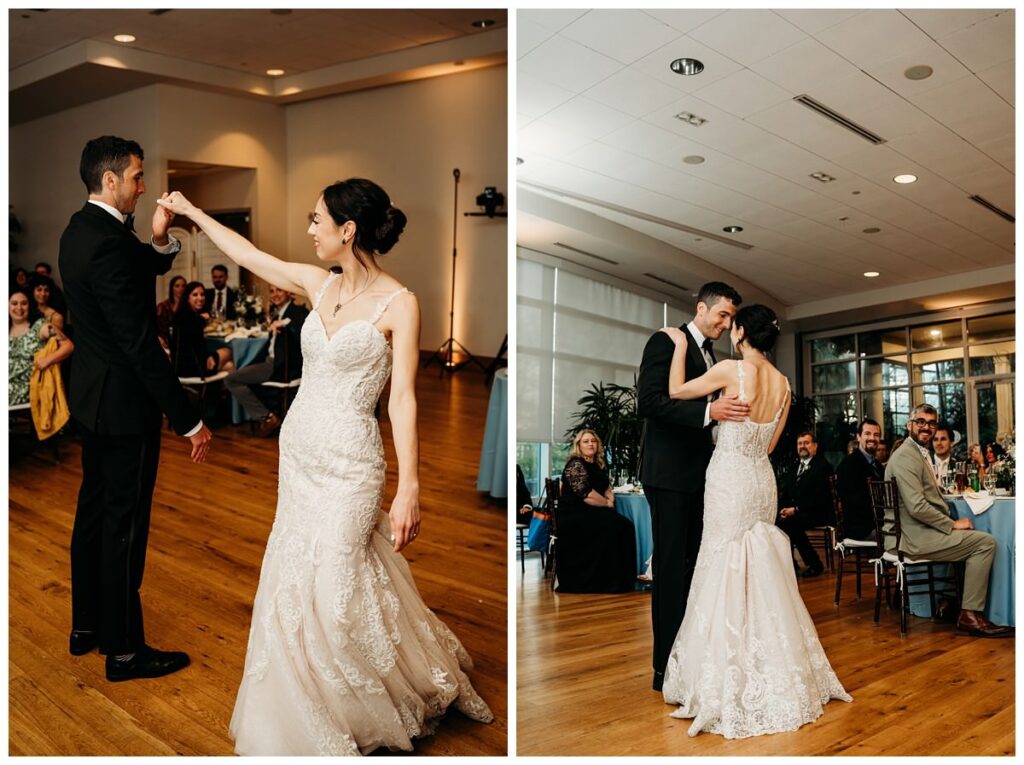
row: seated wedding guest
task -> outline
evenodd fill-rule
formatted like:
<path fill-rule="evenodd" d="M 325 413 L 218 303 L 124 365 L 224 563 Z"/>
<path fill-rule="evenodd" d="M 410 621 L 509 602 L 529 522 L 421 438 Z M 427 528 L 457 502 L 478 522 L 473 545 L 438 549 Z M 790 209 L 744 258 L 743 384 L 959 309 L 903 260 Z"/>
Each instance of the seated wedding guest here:
<path fill-rule="evenodd" d="M 789 473 L 783 482 L 778 495 L 779 513 L 776 525 L 787 534 L 807 566 L 800 576 L 813 577 L 823 574 L 824 568 L 806 533 L 808 529 L 832 523 L 831 494 L 827 479 L 834 471 L 826 459 L 817 453 L 818 446 L 814 434 L 808 431 L 798 435 L 796 445 L 800 462 L 796 470 Z"/>
<path fill-rule="evenodd" d="M 205 312 L 213 316 L 234 320 L 236 316 L 235 304 L 236 296 L 236 291 L 227 285 L 228 271 L 225 266 L 219 264 L 212 267 L 211 271 L 212 287 L 208 288 L 206 295 Z"/>
<path fill-rule="evenodd" d="M 521 468 L 517 463 L 516 468 L 516 501 L 517 523 L 522 523 L 529 524 L 533 516 L 533 499 Z"/>
<path fill-rule="evenodd" d="M 74 347 L 70 340 L 54 327 L 52 331 L 58 338 L 58 352 L 37 362 L 33 358 L 51 336 L 51 327 L 41 315 L 36 312 L 35 304 L 24 290 L 15 289 L 9 297 L 9 407 L 29 403 L 30 382 L 33 371 L 40 370 L 59 363 L 70 355 Z"/>
<path fill-rule="evenodd" d="M 859 447 L 859 440 L 856 438 L 849 440 L 846 449 L 846 455 L 850 455 L 854 453 Z"/>
<path fill-rule="evenodd" d="M 968 518 L 953 520 L 946 502 L 940 493 L 932 471 L 929 447 L 937 422 L 937 410 L 929 404 L 919 404 L 912 411 L 907 423 L 908 436 L 899 449 L 894 449 L 885 473 L 886 479 L 896 482 L 899 498 L 899 513 L 902 534 L 899 549 L 909 556 L 936 561 L 965 562 L 961 608 L 956 627 L 959 632 L 981 637 L 1013 637 L 1013 628 L 996 625 L 986 619 L 983 614 L 987 599 L 989 575 L 996 548 L 993 538 L 987 533 L 973 529 L 973 522 Z"/>
<path fill-rule="evenodd" d="M 970 444 L 968 451 L 968 462 L 977 467 L 979 481 L 983 481 L 987 470 L 987 462 L 983 451 L 979 443 Z"/>
<path fill-rule="evenodd" d="M 172 278 L 168 288 L 168 299 L 157 304 L 157 332 L 158 338 L 165 350 L 169 351 L 171 330 L 174 316 L 180 306 L 186 285 L 186 280 L 181 274 Z"/>
<path fill-rule="evenodd" d="M 992 442 L 987 445 L 985 451 L 985 457 L 987 465 L 989 466 L 1000 460 L 1005 454 L 1004 448 L 998 443 Z"/>
<path fill-rule="evenodd" d="M 212 351 L 207 351 L 204 330 L 209 317 L 203 310 L 205 299 L 205 289 L 201 282 L 188 282 L 184 289 L 184 296 L 172 321 L 172 333 L 171 356 L 176 374 L 180 377 L 203 377 L 234 369 L 230 348 L 225 347 Z"/>
<path fill-rule="evenodd" d="M 48 278 L 52 278 L 52 266 L 46 262 L 41 261 L 36 264 L 34 269 L 35 273 L 44 276 Z"/>
<path fill-rule="evenodd" d="M 63 307 L 62 298 L 56 298 L 57 287 L 51 278 L 37 273 L 31 277 L 30 282 L 33 298 L 38 312 L 55 328 L 61 331 L 64 327 L 65 317 L 59 309 Z"/>
<path fill-rule="evenodd" d="M 951 469 L 951 457 L 954 435 L 952 428 L 944 424 L 940 424 L 936 428 L 931 440 L 933 452 L 931 463 L 937 479 L 941 487 L 946 481 Z"/>
<path fill-rule="evenodd" d="M 10 286 L 11 292 L 16 288 L 27 290 L 29 286 L 29 281 L 28 272 L 23 268 L 19 267 L 14 270 L 11 279 Z"/>
<path fill-rule="evenodd" d="M 876 458 L 879 463 L 884 466 L 886 465 L 890 454 L 899 445 L 899 441 L 894 444 L 891 451 L 888 444 L 885 440 L 881 440 L 876 450 Z"/>
<path fill-rule="evenodd" d="M 872 419 L 865 419 L 858 426 L 857 449 L 842 460 L 836 469 L 836 489 L 842 504 L 844 533 L 847 538 L 858 540 L 872 540 L 876 538 L 874 517 L 868 485 L 868 480 L 883 480 L 884 469 L 876 458 L 877 448 L 881 440 L 881 428 L 878 422 Z"/>
<path fill-rule="evenodd" d="M 269 327 L 271 339 L 266 348 L 257 355 L 253 362 L 231 373 L 225 380 L 225 386 L 242 406 L 249 418 L 260 422 L 258 434 L 262 437 L 269 437 L 280 427 L 282 415 L 270 410 L 257 393 L 258 386 L 266 381 L 286 382 L 301 378 L 303 361 L 300 338 L 302 326 L 309 314 L 309 310 L 293 301 L 291 293 L 271 284 L 269 291 L 272 321 Z"/>
<path fill-rule="evenodd" d="M 556 518 L 558 533 L 557 572 L 557 591 L 571 593 L 624 592 L 633 590 L 637 572 L 635 533 L 632 522 L 614 511 L 614 498 L 605 465 L 601 440 L 594 431 L 585 428 L 575 435 L 569 457 L 562 474 L 562 487 Z"/>

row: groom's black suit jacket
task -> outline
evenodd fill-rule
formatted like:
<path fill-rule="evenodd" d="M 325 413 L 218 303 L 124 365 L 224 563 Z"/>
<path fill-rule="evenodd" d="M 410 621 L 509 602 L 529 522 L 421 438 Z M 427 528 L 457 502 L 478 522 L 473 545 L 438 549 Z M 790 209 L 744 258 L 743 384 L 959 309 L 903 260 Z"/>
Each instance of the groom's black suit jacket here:
<path fill-rule="evenodd" d="M 643 485 L 678 491 L 700 491 L 704 484 L 705 474 L 713 449 L 710 428 L 703 425 L 708 402 L 703 398 L 696 400 L 673 400 L 668 395 L 668 378 L 676 343 L 665 332 L 657 331 L 650 337 L 644 350 L 637 383 L 638 413 L 645 420 L 641 448 L 639 477 Z M 708 368 L 701 350 L 685 325 L 680 328 L 688 337 L 685 365 L 686 377 L 688 381 L 705 374 Z"/>
<path fill-rule="evenodd" d="M 169 270 L 175 254 L 162 255 L 141 241 L 106 210 L 88 202 L 71 219 L 60 240 L 59 266 L 69 309 L 75 320 L 75 350 L 72 354 L 69 405 L 72 416 L 92 432 L 102 435 L 132 435 L 159 427 L 161 412 L 166 413 L 175 432 L 183 435 L 200 423 L 197 413 L 193 411 L 156 337 L 155 278 Z"/>

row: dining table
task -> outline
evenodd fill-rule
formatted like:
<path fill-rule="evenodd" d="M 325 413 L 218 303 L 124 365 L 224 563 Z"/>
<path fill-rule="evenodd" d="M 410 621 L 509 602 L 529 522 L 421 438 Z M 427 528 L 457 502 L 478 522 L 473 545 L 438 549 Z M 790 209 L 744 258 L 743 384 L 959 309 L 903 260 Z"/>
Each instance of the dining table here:
<path fill-rule="evenodd" d="M 995 497 L 991 506 L 982 512 L 976 514 L 962 496 L 946 496 L 952 519 L 969 518 L 973 521 L 975 529 L 989 533 L 997 543 L 989 578 L 989 584 L 984 615 L 989 621 L 999 625 L 1015 626 L 1015 497 Z M 910 612 L 916 616 L 931 617 L 931 605 L 927 592 L 910 596 Z"/>
<path fill-rule="evenodd" d="M 637 562 L 637 575 L 645 574 L 647 567 L 647 562 L 653 554 L 653 536 L 650 506 L 648 501 L 642 491 L 630 490 L 622 491 L 614 489 L 615 511 L 632 522 L 634 528 Z"/>
<path fill-rule="evenodd" d="M 507 454 L 508 426 L 508 369 L 504 368 L 495 373 L 490 393 L 481 450 L 476 488 L 487 493 L 494 498 L 506 498 L 508 494 L 508 458 Z"/>
<path fill-rule="evenodd" d="M 207 350 L 212 351 L 222 347 L 230 348 L 236 369 L 239 369 L 253 362 L 267 345 L 269 341 L 269 335 L 264 332 L 245 337 L 217 334 L 207 334 L 205 338 Z M 248 420 L 244 409 L 234 396 L 231 396 L 232 424 L 239 424 Z"/>

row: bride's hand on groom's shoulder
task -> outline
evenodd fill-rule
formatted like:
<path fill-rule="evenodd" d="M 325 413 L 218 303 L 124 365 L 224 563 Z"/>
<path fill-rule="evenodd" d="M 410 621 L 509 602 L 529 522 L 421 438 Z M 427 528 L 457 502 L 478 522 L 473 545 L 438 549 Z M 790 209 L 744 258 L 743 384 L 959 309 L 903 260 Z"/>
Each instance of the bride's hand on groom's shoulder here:
<path fill-rule="evenodd" d="M 686 345 L 687 341 L 686 334 L 677 327 L 663 327 L 660 331 L 668 335 L 676 345 Z"/>

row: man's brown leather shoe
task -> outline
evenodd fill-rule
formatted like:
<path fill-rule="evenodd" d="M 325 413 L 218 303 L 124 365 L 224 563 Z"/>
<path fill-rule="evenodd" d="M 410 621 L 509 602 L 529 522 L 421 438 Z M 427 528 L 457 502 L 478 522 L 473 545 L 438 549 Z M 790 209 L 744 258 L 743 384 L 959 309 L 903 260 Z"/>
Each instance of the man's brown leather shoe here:
<path fill-rule="evenodd" d="M 258 436 L 262 438 L 270 437 L 277 431 L 280 426 L 281 422 L 280 418 L 274 413 L 270 413 L 260 424 L 258 430 Z"/>
<path fill-rule="evenodd" d="M 1006 626 L 995 625 L 989 621 L 978 611 L 962 610 L 956 624 L 956 630 L 958 634 L 962 633 L 978 637 L 995 638 L 1014 637 L 1014 628 Z"/>

